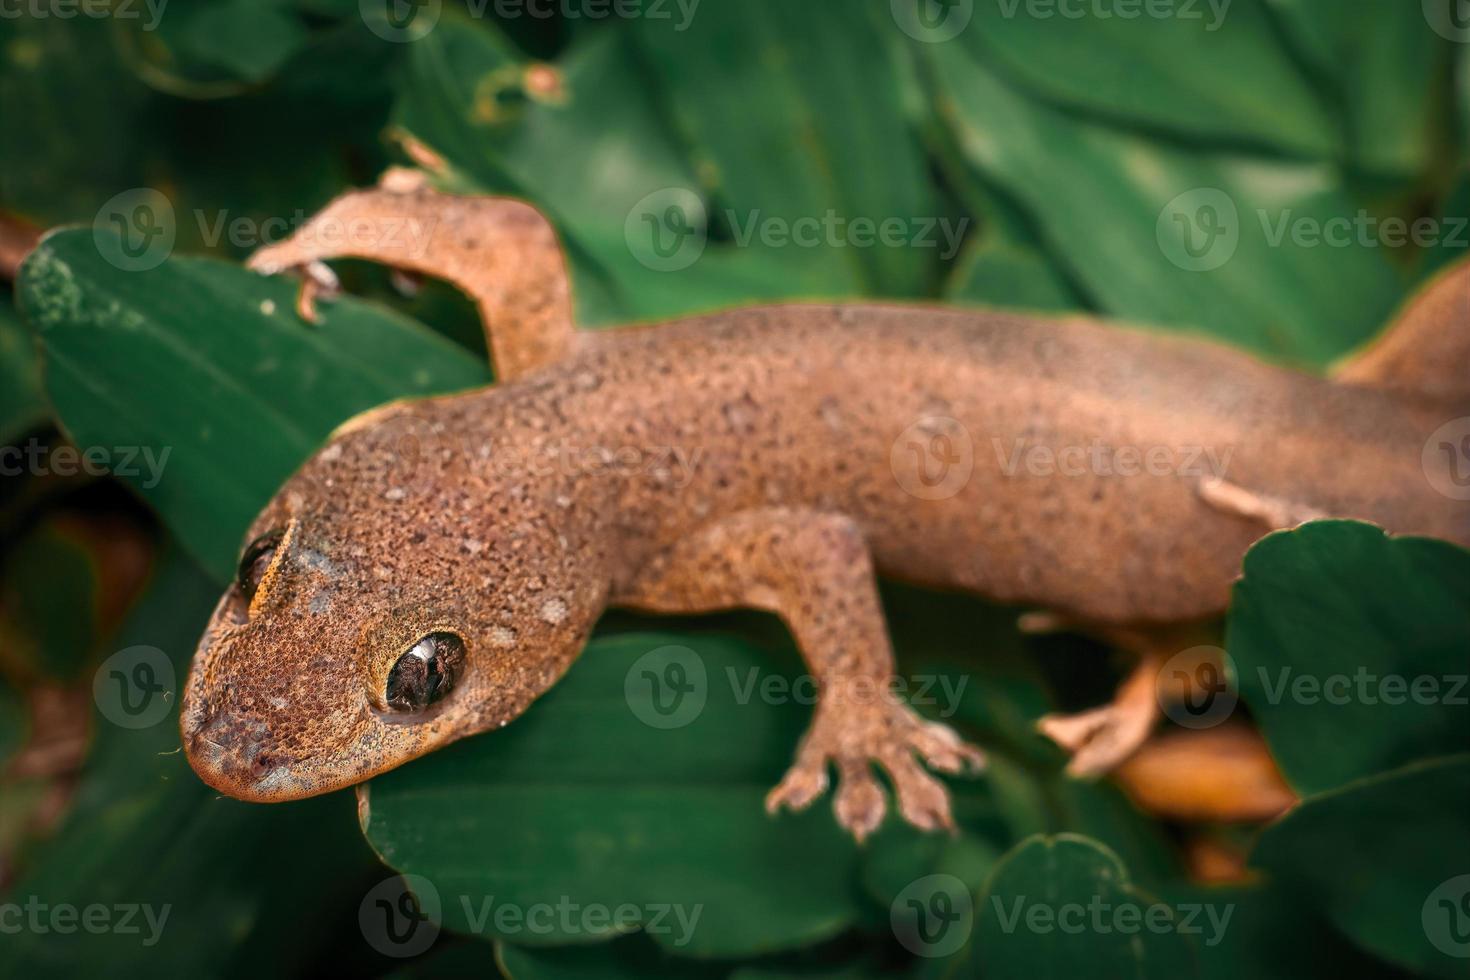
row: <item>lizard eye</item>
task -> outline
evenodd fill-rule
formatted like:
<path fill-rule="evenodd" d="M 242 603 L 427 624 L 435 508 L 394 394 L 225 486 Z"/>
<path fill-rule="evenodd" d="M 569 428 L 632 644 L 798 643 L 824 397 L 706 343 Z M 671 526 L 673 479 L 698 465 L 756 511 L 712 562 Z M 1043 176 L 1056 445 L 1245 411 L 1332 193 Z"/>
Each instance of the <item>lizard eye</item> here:
<path fill-rule="evenodd" d="M 465 647 L 462 639 L 453 633 L 437 632 L 424 637 L 400 657 L 391 669 L 386 683 L 385 700 L 390 707 L 397 711 L 414 713 L 421 712 L 447 695 L 461 674 L 465 661 Z"/>
<path fill-rule="evenodd" d="M 258 537 L 246 547 L 238 568 L 237 579 L 239 589 L 247 604 L 252 601 L 261 582 L 274 557 L 283 536 L 282 531 L 272 531 Z"/>

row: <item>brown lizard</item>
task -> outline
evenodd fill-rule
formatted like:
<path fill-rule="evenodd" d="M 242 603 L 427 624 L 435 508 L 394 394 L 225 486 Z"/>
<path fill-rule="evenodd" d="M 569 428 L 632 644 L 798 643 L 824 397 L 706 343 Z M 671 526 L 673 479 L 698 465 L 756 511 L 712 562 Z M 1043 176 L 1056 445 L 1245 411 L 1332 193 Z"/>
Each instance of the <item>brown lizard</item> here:
<path fill-rule="evenodd" d="M 872 764 L 885 769 L 904 819 L 924 829 L 951 825 L 947 789 L 922 764 L 950 774 L 979 766 L 979 752 L 887 693 L 893 662 L 874 573 L 1051 610 L 1071 622 L 1140 635 L 1222 613 L 1246 549 L 1267 531 L 1326 514 L 1470 544 L 1470 505 L 1431 484 L 1460 478 L 1460 444 L 1443 454 L 1425 441 L 1450 420 L 1470 414 L 1470 264 L 1445 277 L 1383 339 L 1329 380 L 1271 365 L 1214 342 L 1093 322 L 902 305 L 790 305 L 745 309 L 608 332 L 576 331 L 565 259 L 551 226 L 529 205 L 507 199 L 447 196 L 402 182 L 342 196 L 289 239 L 259 251 L 250 264 L 266 274 L 349 255 L 452 281 L 479 305 L 499 383 L 483 390 L 384 406 L 349 421 L 285 485 L 251 527 L 238 581 L 224 596 L 199 645 L 180 720 L 189 762 L 207 783 L 236 798 L 290 800 L 357 783 L 454 740 L 508 724 L 561 677 L 608 606 L 681 613 L 749 606 L 778 613 L 790 627 L 821 692 L 809 730 L 767 806 L 802 808 L 821 795 L 835 766 L 837 820 L 860 838 L 878 826 L 887 806 Z M 1092 773 L 1120 762 L 1143 742 L 1156 716 L 1151 654 L 1111 707 L 1043 723 Z M 388 234 L 407 223 L 429 235 Z"/>

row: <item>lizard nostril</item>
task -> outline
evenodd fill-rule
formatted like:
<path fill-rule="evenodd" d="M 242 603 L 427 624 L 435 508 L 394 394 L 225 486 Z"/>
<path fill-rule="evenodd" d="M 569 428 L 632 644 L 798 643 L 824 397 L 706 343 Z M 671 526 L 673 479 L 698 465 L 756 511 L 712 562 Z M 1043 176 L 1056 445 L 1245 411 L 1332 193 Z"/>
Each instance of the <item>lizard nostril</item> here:
<path fill-rule="evenodd" d="M 252 759 L 251 766 L 252 774 L 258 777 L 262 776 L 272 768 L 273 764 L 273 759 L 266 753 L 263 752 L 258 754 Z"/>

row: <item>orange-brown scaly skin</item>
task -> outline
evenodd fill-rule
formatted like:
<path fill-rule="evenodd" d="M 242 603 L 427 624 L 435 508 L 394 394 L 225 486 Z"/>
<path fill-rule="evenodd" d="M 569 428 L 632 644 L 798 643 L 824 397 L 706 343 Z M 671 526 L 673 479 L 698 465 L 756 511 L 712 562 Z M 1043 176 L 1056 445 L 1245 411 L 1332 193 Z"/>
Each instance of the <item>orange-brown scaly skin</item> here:
<path fill-rule="evenodd" d="M 1269 528 L 1200 489 L 1211 475 L 1283 512 L 1369 519 L 1395 532 L 1428 534 L 1470 545 L 1470 505 L 1439 495 L 1426 480 L 1420 454 L 1429 433 L 1467 408 L 1330 382 L 1270 366 L 1218 345 L 1085 322 L 898 306 L 790 306 L 729 312 L 632 330 L 544 338 L 513 380 L 481 391 L 386 407 L 353 421 L 287 483 L 250 531 L 289 530 L 250 610 L 231 589 L 203 639 L 184 698 L 183 731 L 191 764 L 209 784 L 242 799 L 287 800 L 356 783 L 453 740 L 508 723 L 559 678 L 608 604 L 677 612 L 754 605 L 785 617 L 825 694 L 791 773 L 772 795 L 772 805 L 804 806 L 825 789 L 829 762 L 843 778 L 836 799 L 839 819 L 861 837 L 879 822 L 885 805 L 869 761 L 889 771 L 903 816 L 924 828 L 949 824 L 947 795 L 915 758 L 949 772 L 975 765 L 978 755 L 941 726 L 921 722 L 902 705 L 841 697 L 853 679 L 887 680 L 893 661 L 873 586 L 873 572 L 1052 609 L 1085 623 L 1131 626 L 1186 621 L 1222 612 L 1245 550 Z M 470 663 L 452 694 L 424 715 L 401 716 L 382 703 L 388 669 L 417 638 L 439 630 L 462 636 Z M 1105 446 L 1171 450 L 1167 475 L 1045 475 L 1014 467 L 1017 439 L 1024 449 Z M 451 276 L 480 300 L 493 339 L 496 319 L 515 318 L 514 299 Z M 273 269 L 328 256 L 288 244 L 257 265 Z M 398 199 L 372 191 L 348 203 L 379 214 Z M 969 474 L 939 496 L 944 454 Z M 419 214 L 456 203 L 421 191 L 407 198 Z M 433 272 L 433 257 L 411 262 L 382 250 L 357 254 Z M 564 275 L 546 251 L 544 276 Z"/>

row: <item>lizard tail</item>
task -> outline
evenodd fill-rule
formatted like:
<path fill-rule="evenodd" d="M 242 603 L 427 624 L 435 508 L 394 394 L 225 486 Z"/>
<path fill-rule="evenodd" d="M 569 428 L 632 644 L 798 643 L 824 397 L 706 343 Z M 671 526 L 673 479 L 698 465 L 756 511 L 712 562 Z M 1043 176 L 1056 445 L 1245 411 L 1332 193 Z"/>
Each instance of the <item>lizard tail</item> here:
<path fill-rule="evenodd" d="M 1404 305 L 1387 330 L 1365 347 L 1334 366 L 1333 377 L 1340 382 L 1392 391 L 1414 399 L 1458 407 L 1470 405 L 1470 257 L 1446 267 Z"/>

